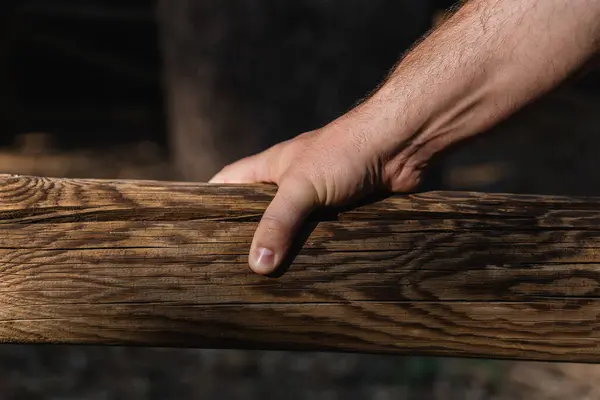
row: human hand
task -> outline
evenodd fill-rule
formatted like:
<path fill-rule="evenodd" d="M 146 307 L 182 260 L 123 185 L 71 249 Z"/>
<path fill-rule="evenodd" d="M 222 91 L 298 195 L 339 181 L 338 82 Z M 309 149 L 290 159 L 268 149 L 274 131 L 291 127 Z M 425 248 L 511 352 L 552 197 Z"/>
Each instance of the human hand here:
<path fill-rule="evenodd" d="M 406 55 L 372 97 L 350 112 L 325 127 L 304 134 L 226 167 L 212 179 L 212 183 L 276 183 L 280 188 L 260 221 L 252 243 L 249 260 L 252 270 L 267 275 L 277 268 L 286 255 L 295 234 L 308 214 L 317 207 L 341 205 L 379 189 L 400 192 L 411 190 L 418 184 L 422 170 L 432 155 L 456 142 L 486 130 L 558 84 L 598 51 L 600 40 L 600 2 L 585 0 L 529 0 L 506 2 L 491 0 L 472 0 L 465 3 L 457 12 Z"/>
<path fill-rule="evenodd" d="M 380 189 L 398 192 L 413 189 L 419 181 L 421 171 L 417 164 L 408 162 L 411 158 L 394 157 L 392 140 L 388 141 L 391 146 L 379 146 L 376 140 L 361 138 L 361 129 L 350 128 L 343 122 L 337 121 L 321 129 L 305 133 L 293 139 L 276 145 L 259 154 L 245 158 L 226 167 L 211 179 L 210 183 L 274 183 L 278 185 L 278 191 L 262 217 L 254 236 L 249 257 L 249 264 L 256 273 L 268 274 L 274 271 L 285 257 L 298 230 L 307 216 L 317 207 L 343 205 Z"/>

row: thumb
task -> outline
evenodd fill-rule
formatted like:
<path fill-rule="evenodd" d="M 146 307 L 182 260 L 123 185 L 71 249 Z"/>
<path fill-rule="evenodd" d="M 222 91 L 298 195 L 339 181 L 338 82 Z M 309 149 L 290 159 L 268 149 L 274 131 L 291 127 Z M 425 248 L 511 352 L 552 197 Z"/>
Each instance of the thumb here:
<path fill-rule="evenodd" d="M 293 179 L 289 178 L 281 180 L 277 193 L 266 210 L 256 230 L 250 251 L 249 264 L 253 271 L 259 274 L 267 275 L 275 271 L 287 254 L 295 236 L 305 219 L 315 208 L 318 204 L 318 197 L 314 185 L 305 179 Z"/>

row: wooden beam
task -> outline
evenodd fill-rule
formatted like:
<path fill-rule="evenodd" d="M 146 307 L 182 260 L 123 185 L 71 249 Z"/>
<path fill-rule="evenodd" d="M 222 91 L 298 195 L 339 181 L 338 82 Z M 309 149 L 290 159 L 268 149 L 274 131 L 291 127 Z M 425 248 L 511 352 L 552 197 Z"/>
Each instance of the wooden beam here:
<path fill-rule="evenodd" d="M 273 278 L 254 275 L 247 266 L 247 252 L 257 222 L 276 190 L 271 186 L 216 186 L 204 184 L 58 179 L 0 175 L 0 341 L 15 343 L 65 343 L 340 351 L 590 362 L 600 362 L 600 199 L 467 193 L 434 192 L 394 196 L 371 203 L 313 215 L 302 235 L 306 240 L 285 272 Z"/>

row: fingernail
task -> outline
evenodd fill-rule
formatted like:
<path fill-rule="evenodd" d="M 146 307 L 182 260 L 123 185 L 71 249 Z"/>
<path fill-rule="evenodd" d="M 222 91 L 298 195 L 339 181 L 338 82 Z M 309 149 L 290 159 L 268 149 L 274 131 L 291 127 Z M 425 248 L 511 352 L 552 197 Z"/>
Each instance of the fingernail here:
<path fill-rule="evenodd" d="M 266 273 L 271 272 L 274 266 L 274 253 L 272 250 L 265 248 L 258 248 L 256 251 L 255 261 L 253 267 L 257 272 L 262 273 Z"/>

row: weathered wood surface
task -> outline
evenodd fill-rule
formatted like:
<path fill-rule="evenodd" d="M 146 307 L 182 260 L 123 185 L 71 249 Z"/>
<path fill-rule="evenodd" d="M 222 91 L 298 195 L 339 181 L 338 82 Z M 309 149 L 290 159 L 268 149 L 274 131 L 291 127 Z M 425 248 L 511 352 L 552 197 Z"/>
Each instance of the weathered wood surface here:
<path fill-rule="evenodd" d="M 0 341 L 24 343 L 72 343 L 347 351 L 592 362 L 600 362 L 600 199 L 465 193 L 425 193 L 395 196 L 335 213 L 331 211 L 313 216 L 306 228 L 306 241 L 285 273 L 273 278 L 254 275 L 247 266 L 247 253 L 256 224 L 275 191 L 273 186 L 216 186 L 204 184 L 56 179 L 0 175 Z"/>

